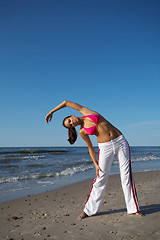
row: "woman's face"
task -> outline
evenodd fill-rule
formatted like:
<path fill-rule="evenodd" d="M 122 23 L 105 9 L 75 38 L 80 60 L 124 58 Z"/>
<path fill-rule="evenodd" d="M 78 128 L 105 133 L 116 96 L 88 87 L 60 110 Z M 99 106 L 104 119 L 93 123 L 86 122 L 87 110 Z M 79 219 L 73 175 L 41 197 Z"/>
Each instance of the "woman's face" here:
<path fill-rule="evenodd" d="M 64 123 L 67 128 L 76 127 L 79 123 L 79 119 L 73 115 L 70 116 L 70 117 L 66 119 Z"/>

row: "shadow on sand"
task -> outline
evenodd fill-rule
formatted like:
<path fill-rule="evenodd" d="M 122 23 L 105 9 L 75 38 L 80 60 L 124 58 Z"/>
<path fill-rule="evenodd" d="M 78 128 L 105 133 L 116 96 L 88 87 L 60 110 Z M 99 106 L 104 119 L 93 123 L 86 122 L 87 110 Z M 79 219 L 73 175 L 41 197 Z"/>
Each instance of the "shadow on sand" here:
<path fill-rule="evenodd" d="M 160 204 L 151 204 L 153 205 L 142 206 L 140 207 L 141 211 L 144 215 L 152 214 L 155 213 L 160 212 Z M 118 213 L 124 213 L 126 212 L 126 208 L 123 209 L 111 210 L 109 210 L 104 212 L 100 212 L 96 214 L 97 216 L 108 215 Z"/>

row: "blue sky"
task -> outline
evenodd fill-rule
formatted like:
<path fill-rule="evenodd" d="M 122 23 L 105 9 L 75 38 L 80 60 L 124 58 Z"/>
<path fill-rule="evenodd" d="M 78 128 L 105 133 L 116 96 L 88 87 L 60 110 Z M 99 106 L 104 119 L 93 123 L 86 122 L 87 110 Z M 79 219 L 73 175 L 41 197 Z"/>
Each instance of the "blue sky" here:
<path fill-rule="evenodd" d="M 97 111 L 122 131 L 132 146 L 143 145 L 160 145 L 160 54 L 160 0 L 115 0 L 111 1 L 105 0 L 31 0 L 0 0 L 0 104 L 0 147 L 23 146 L 69 146 L 67 139 L 67 131 L 62 126 L 62 120 L 66 115 L 73 114 L 80 116 L 77 112 L 67 108 L 55 113 L 53 120 L 48 126 L 45 122 L 45 115 L 53 108 L 64 100 L 71 100 Z M 75 146 L 84 146 L 84 141 L 79 137 Z M 93 144 L 96 145 L 96 137 L 92 137 Z"/>

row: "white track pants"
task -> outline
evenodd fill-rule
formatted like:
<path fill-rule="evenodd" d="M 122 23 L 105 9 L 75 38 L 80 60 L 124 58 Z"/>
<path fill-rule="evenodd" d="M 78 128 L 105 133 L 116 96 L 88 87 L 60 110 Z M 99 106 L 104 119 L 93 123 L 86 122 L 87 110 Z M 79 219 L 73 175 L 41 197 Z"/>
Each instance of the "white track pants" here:
<path fill-rule="evenodd" d="M 109 175 L 111 165 L 115 154 L 117 155 L 119 163 L 121 180 L 121 184 L 123 189 L 124 196 L 128 214 L 134 213 L 139 211 L 139 207 L 138 200 L 134 183 L 132 175 L 131 166 L 130 153 L 130 149 L 128 143 L 123 135 L 122 135 L 117 138 L 108 142 L 102 143 L 98 143 L 99 147 L 98 158 L 99 165 L 102 171 L 103 172 L 99 171 L 99 177 L 96 177 L 92 185 L 92 187 L 84 209 L 84 212 L 89 216 L 93 215 L 97 213 L 102 202 L 104 196 L 105 190 Z"/>

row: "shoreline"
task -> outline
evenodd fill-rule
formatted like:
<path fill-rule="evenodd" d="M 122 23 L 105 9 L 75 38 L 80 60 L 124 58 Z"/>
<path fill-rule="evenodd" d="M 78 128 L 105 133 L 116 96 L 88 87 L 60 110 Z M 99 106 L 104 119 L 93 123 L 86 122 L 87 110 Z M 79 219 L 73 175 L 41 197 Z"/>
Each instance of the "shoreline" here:
<path fill-rule="evenodd" d="M 15 149 L 11 148 L 7 149 L 1 149 L 0 160 L 0 170 L 2 171 L 0 179 L 0 203 L 20 198 L 26 197 L 27 195 L 38 194 L 58 189 L 62 187 L 89 179 L 95 178 L 95 170 L 94 165 L 90 158 L 87 147 L 72 147 L 74 146 L 58 149 L 54 147 L 48 148 L 36 147 L 38 148 L 19 148 Z M 160 170 L 160 148 L 152 147 L 131 147 L 131 152 L 132 172 L 159 170 Z M 110 175 L 119 174 L 119 166 L 117 157 L 115 155 L 110 171 Z M 95 150 L 98 155 L 98 145 Z"/>
<path fill-rule="evenodd" d="M 92 175 L 88 177 L 84 176 L 84 174 L 83 172 L 79 174 L 72 176 L 73 175 L 63 176 L 63 179 L 62 179 L 55 184 L 54 183 L 48 186 L 46 186 L 38 188 L 33 187 L 33 189 L 21 189 L 16 191 L 6 192 L 1 193 L 1 195 L 0 204 L 16 200 L 27 197 L 28 196 L 43 194 L 44 193 L 57 190 L 68 186 L 86 181 L 91 180 L 89 181 L 93 181 L 95 177 L 95 174 L 94 169 L 91 169 L 89 175 Z M 159 169 L 148 169 L 141 171 L 137 171 L 138 170 L 139 169 L 134 167 L 134 163 L 132 163 L 132 165 L 133 169 L 132 168 L 132 173 L 135 174 L 135 173 L 148 172 L 152 171 L 152 172 L 156 171 L 160 171 Z M 117 165 L 113 165 L 110 172 L 110 176 L 120 175 L 119 169 Z M 136 170 L 136 171 L 133 171 L 134 170 Z"/>
<path fill-rule="evenodd" d="M 61 188 L 43 193 L 33 195 L 3 203 L 0 204 L 0 225 L 4 227 L 0 231 L 0 239 L 6 239 L 27 240 L 32 239 L 45 240 L 68 239 L 83 240 L 92 239 L 98 240 L 113 239 L 117 240 L 122 239 L 144 239 L 148 240 L 153 239 L 160 239 L 160 225 L 159 221 L 160 217 L 160 205 L 159 201 L 160 197 L 160 178 L 159 180 L 160 170 L 154 170 L 156 171 L 137 172 L 133 173 L 133 175 L 137 190 L 141 211 L 146 215 L 143 217 L 131 216 L 126 213 L 126 208 L 123 194 L 120 182 L 120 178 L 119 174 L 109 176 L 109 178 L 103 202 L 98 214 L 92 217 L 86 218 L 81 221 L 77 220 L 77 218 L 81 213 L 90 190 L 93 179 L 87 180 L 62 187 Z"/>

